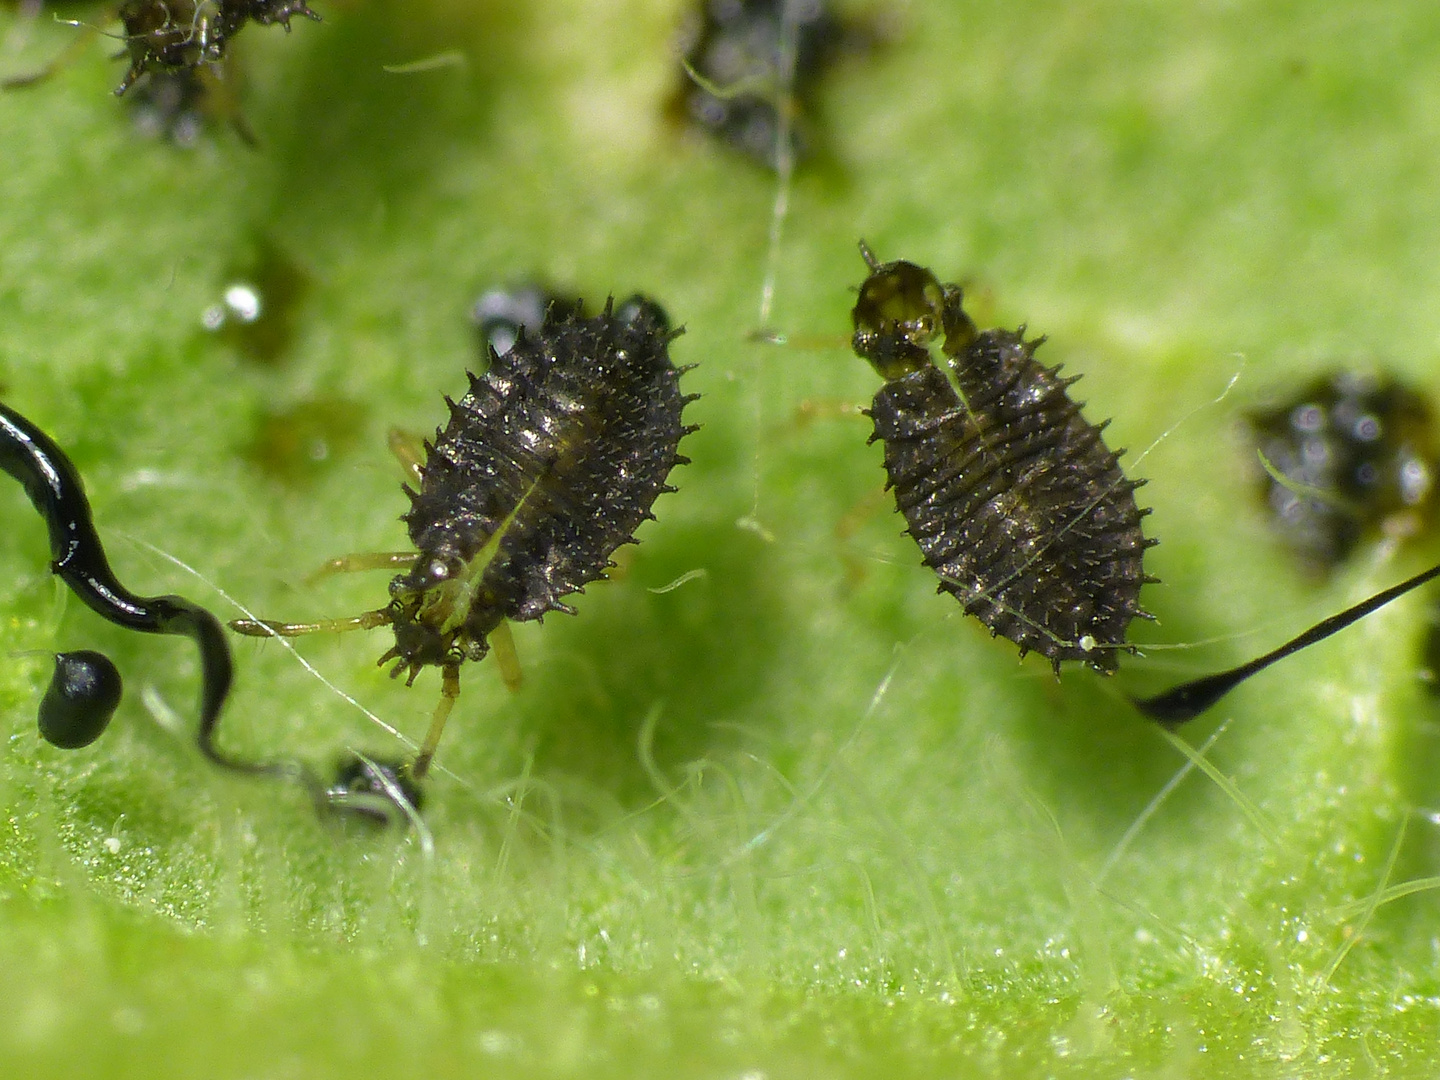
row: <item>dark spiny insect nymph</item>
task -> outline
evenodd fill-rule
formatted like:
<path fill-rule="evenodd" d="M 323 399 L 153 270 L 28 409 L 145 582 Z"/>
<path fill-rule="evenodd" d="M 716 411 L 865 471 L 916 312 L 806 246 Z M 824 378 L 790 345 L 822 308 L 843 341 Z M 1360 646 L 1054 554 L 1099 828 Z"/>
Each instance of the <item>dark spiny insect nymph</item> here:
<path fill-rule="evenodd" d="M 877 440 L 884 441 L 889 484 L 928 565 L 941 576 L 940 590 L 951 593 L 993 631 L 1048 657 L 1058 674 L 1062 661 L 1079 660 L 1108 675 L 1116 670 L 1119 651 L 1136 652 L 1124 635 L 1133 616 L 1151 617 L 1137 605 L 1140 586 L 1156 580 L 1143 573 L 1143 551 L 1156 542 L 1143 536 L 1133 492 L 1142 482 L 1127 479 L 1101 437 L 1104 424 L 1090 425 L 1064 391 L 1077 377 L 1064 378 L 1032 357 L 1043 338 L 1025 342 L 1022 331 L 978 331 L 963 310 L 960 287 L 939 282 L 930 270 L 904 260 L 879 264 L 862 241 L 860 250 L 871 270 L 854 309 L 854 349 L 886 379 L 870 410 Z M 1185 682 L 1153 697 L 1129 699 L 1142 714 L 1170 728 L 1197 717 L 1250 675 L 1326 638 L 1439 575 L 1439 564 L 1316 624 L 1276 649 L 1230 669 Z M 945 370 L 937 366 L 930 349 L 938 344 Z"/>
<path fill-rule="evenodd" d="M 581 305 L 552 309 L 536 334 L 521 330 L 512 348 L 502 356 L 491 349 L 489 370 L 471 377 L 468 394 L 450 405 L 450 423 L 409 462 L 419 489 L 405 487 L 412 508 L 404 516 L 415 551 L 342 557 L 327 565 L 333 571 L 405 567 L 391 582 L 389 605 L 353 618 L 298 625 L 241 619 L 230 626 L 254 637 L 391 626 L 396 640 L 379 662 L 396 661 L 391 675 L 406 673 L 408 685 L 425 666 L 442 669 L 442 696 L 425 742 L 408 772 L 413 780 L 424 776 L 458 691 L 461 664 L 485 657 L 493 644 L 508 682 L 515 665 L 505 621 L 539 620 L 549 611 L 574 612 L 562 598 L 605 576 L 612 555 L 650 514 L 672 467 L 688 460 L 676 452 L 680 439 L 692 429 L 682 424 L 682 409 L 695 395 L 683 395 L 666 346 L 676 337 L 658 305 L 640 298 L 622 305 L 623 317 L 608 301 L 602 314 L 586 318 Z"/>
<path fill-rule="evenodd" d="M 234 36 L 251 21 L 263 25 L 281 24 L 288 33 L 291 18 L 299 16 L 318 21 L 320 17 L 301 0 L 128 0 L 120 6 L 119 13 L 131 65 L 115 93 L 120 96 L 146 72 L 179 72 L 222 61 Z"/>
<path fill-rule="evenodd" d="M 1286 399 L 1248 412 L 1246 422 L 1256 447 L 1285 482 L 1259 468 L 1255 471 L 1274 526 L 1310 572 L 1326 573 L 1354 553 L 1363 538 L 1379 534 L 1402 536 L 1421 531 L 1431 518 L 1435 477 L 1440 461 L 1432 409 L 1424 393 L 1392 376 L 1363 371 L 1337 371 L 1311 380 Z"/>
<path fill-rule="evenodd" d="M 888 482 L 928 565 L 941 577 L 940 586 L 997 634 L 1047 657 L 1058 674 L 1062 661 L 1077 660 L 1107 674 L 1115 671 L 1132 617 L 1149 617 L 1140 606 L 1144 550 L 1155 542 L 1143 536 L 1133 490 L 1144 482 L 1128 480 L 1101 436 L 1106 424 L 1089 424 L 1065 391 L 1079 377 L 1062 378 L 1033 357 L 1043 338 L 1026 341 L 1020 331 L 978 330 L 963 309 L 960 287 L 941 283 L 929 270 L 904 260 L 880 264 L 862 243 L 861 248 L 870 270 L 853 311 L 854 349 L 886 379 L 870 408 L 875 440 L 883 441 Z"/>
<path fill-rule="evenodd" d="M 848 37 L 857 37 L 819 0 L 795 3 L 790 0 L 702 0 L 686 15 L 678 50 L 683 58 L 683 74 L 670 108 L 675 114 L 773 168 L 779 168 L 780 157 L 792 153 L 805 157 L 813 148 L 813 99 L 817 81 L 846 46 Z"/>

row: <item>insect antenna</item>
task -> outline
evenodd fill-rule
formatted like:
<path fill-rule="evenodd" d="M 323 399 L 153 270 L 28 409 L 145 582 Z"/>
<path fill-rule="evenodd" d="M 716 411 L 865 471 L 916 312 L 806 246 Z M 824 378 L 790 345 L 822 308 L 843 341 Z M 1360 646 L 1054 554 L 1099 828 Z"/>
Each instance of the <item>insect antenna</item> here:
<path fill-rule="evenodd" d="M 1141 699 L 1131 698 L 1132 703 L 1140 712 L 1168 729 L 1174 729 L 1204 712 L 1240 683 L 1274 663 L 1327 638 L 1389 603 L 1440 575 L 1440 564 L 1410 578 L 1318 623 L 1279 647 L 1236 667 L 1183 683 L 1153 697 Z"/>

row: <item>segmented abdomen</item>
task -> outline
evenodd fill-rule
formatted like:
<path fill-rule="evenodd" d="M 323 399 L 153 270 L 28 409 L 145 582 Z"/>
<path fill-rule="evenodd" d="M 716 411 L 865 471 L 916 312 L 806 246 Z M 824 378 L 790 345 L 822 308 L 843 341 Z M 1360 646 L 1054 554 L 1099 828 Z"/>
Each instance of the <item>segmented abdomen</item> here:
<path fill-rule="evenodd" d="M 685 460 L 677 455 L 685 398 L 666 347 L 675 335 L 647 308 L 627 320 L 615 316 L 608 305 L 603 315 L 547 320 L 538 334 L 523 336 L 481 376 L 470 375 L 470 392 L 451 406 L 451 418 L 428 455 L 422 487 L 404 518 L 423 565 L 435 556 L 486 561 L 470 620 L 478 629 L 501 618 L 535 620 L 551 609 L 568 610 L 560 598 L 603 576 L 611 555 L 648 516 L 672 466 Z"/>
<path fill-rule="evenodd" d="M 872 409 L 876 439 L 884 440 L 889 484 L 928 565 L 941 576 L 941 586 L 996 633 L 1049 658 L 1058 671 L 1062 660 L 1081 660 L 1104 672 L 1114 671 L 1130 620 L 1141 611 L 1138 601 L 1145 541 L 1131 482 L 1101 438 L 1102 425 L 1090 425 L 1064 390 L 1070 384 L 1032 358 L 1037 342 L 1025 343 L 1020 334 L 993 330 L 980 334 L 953 363 L 964 403 L 942 371 L 931 365 L 887 383 L 876 395 Z"/>

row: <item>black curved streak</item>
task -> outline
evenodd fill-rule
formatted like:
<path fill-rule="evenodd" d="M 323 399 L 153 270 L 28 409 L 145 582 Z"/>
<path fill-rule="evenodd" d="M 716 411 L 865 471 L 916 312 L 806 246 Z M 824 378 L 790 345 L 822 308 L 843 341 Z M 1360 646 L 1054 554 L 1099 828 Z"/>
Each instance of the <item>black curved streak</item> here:
<path fill-rule="evenodd" d="M 199 648 L 202 670 L 198 743 L 201 752 L 216 765 L 245 774 L 301 775 L 297 765 L 247 762 L 228 756 L 215 745 L 216 728 L 234 677 L 231 655 L 221 624 L 209 611 L 180 596 L 142 597 L 127 590 L 115 577 L 94 526 L 91 511 L 78 471 L 59 445 L 26 418 L 0 402 L 0 468 L 19 481 L 48 527 L 52 558 L 51 568 L 93 612 L 118 625 L 146 633 L 182 635 L 191 638 Z"/>
<path fill-rule="evenodd" d="M 1144 715 L 1173 730 L 1209 709 L 1239 683 L 1275 663 L 1342 630 L 1394 600 L 1440 575 L 1440 565 L 1436 565 L 1355 605 L 1325 619 L 1279 647 L 1237 667 L 1188 681 L 1150 698 L 1131 698 L 1131 703 Z"/>

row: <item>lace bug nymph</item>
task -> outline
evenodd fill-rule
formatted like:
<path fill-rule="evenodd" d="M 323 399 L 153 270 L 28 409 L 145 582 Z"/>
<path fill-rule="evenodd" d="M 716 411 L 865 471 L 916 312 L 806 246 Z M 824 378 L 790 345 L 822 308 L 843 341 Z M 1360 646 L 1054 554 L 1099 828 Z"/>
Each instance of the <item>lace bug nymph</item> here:
<path fill-rule="evenodd" d="M 658 305 L 641 298 L 618 309 L 609 301 L 600 315 L 585 317 L 582 304 L 552 306 L 534 335 L 521 326 L 508 352 L 490 351 L 490 366 L 482 376 L 471 375 L 467 394 L 458 402 L 448 399 L 450 422 L 408 462 L 417 485 L 404 487 L 412 506 L 404 516 L 414 552 L 349 556 L 328 564 L 331 570 L 404 569 L 391 581 L 389 605 L 350 619 L 294 624 L 239 620 L 231 627 L 254 637 L 391 626 L 395 641 L 379 660 L 411 683 L 426 666 L 442 669 L 442 695 L 426 739 L 409 772 L 411 779 L 423 778 L 459 689 L 460 666 L 487 656 L 494 644 L 504 672 L 510 648 L 506 621 L 539 620 L 550 611 L 574 612 L 563 598 L 606 576 L 612 554 L 647 520 L 673 466 L 689 462 L 676 451 L 681 438 L 693 429 L 682 422 L 683 409 L 696 395 L 682 395 L 667 346 L 676 336 Z"/>
<path fill-rule="evenodd" d="M 320 17 L 301 0 L 126 0 L 118 11 L 131 64 L 115 94 L 122 95 L 146 72 L 179 72 L 222 61 L 232 38 L 250 21 L 263 25 L 281 24 L 288 33 L 292 17 L 301 16 L 320 22 Z"/>
<path fill-rule="evenodd" d="M 1119 651 L 1134 652 L 1125 635 L 1133 617 L 1150 617 L 1139 605 L 1139 590 L 1152 579 L 1143 572 L 1143 553 L 1154 541 L 1144 537 L 1133 492 L 1144 482 L 1128 479 L 1102 437 L 1105 424 L 1090 424 L 1066 391 L 1076 380 L 1040 364 L 1033 355 L 1044 338 L 1025 340 L 1024 329 L 979 331 L 963 309 L 961 288 L 940 282 L 930 270 L 904 260 L 880 264 L 862 242 L 861 251 L 870 269 L 853 310 L 853 349 L 886 379 L 868 411 L 875 427 L 871 440 L 884 442 L 888 485 L 927 564 L 940 576 L 939 590 L 951 594 L 995 634 L 1047 657 L 1058 674 L 1062 661 L 1080 661 L 1105 674 L 1116 671 Z"/>
<path fill-rule="evenodd" d="M 862 241 L 860 250 L 870 270 L 853 311 L 853 348 L 887 380 L 868 411 L 875 428 L 871 441 L 883 441 L 889 485 L 927 564 L 940 576 L 939 591 L 950 593 L 993 632 L 1047 657 L 1058 674 L 1063 661 L 1081 661 L 1105 675 L 1117 670 L 1119 652 L 1137 652 L 1125 639 L 1133 617 L 1151 618 L 1137 603 L 1140 587 L 1156 580 L 1143 572 L 1143 551 L 1157 542 L 1144 536 L 1139 524 L 1149 510 L 1137 507 L 1133 491 L 1144 482 L 1128 479 L 1102 438 L 1105 424 L 1089 424 L 1066 392 L 1075 381 L 1033 359 L 1042 339 L 1024 340 L 1024 329 L 978 331 L 963 309 L 961 288 L 940 282 L 930 270 L 902 260 L 880 265 Z M 1188 680 L 1154 696 L 1128 698 L 1140 713 L 1170 729 L 1203 713 L 1241 683 L 1290 656 L 1329 637 L 1440 575 L 1437 565 L 1323 620 L 1276 648 L 1232 668 Z"/>
<path fill-rule="evenodd" d="M 818 78 L 847 45 L 847 27 L 820 2 L 790 3 L 785 0 L 707 0 L 687 14 L 678 45 L 685 67 L 669 109 L 690 123 L 773 168 L 778 168 L 779 139 L 784 132 L 790 145 L 782 152 L 806 155 L 812 148 L 812 100 Z M 790 111 L 789 123 L 782 123 L 781 109 Z M 794 39 L 786 46 L 787 33 Z"/>
<path fill-rule="evenodd" d="M 1416 533 L 1431 521 L 1435 478 L 1440 455 L 1431 406 L 1423 393 L 1386 374 L 1340 371 L 1312 380 L 1291 397 L 1250 411 L 1245 418 L 1255 446 L 1289 485 L 1257 468 L 1257 484 L 1271 512 L 1275 528 L 1310 570 L 1323 574 L 1347 559 L 1365 537 L 1382 533 L 1398 536 Z"/>

